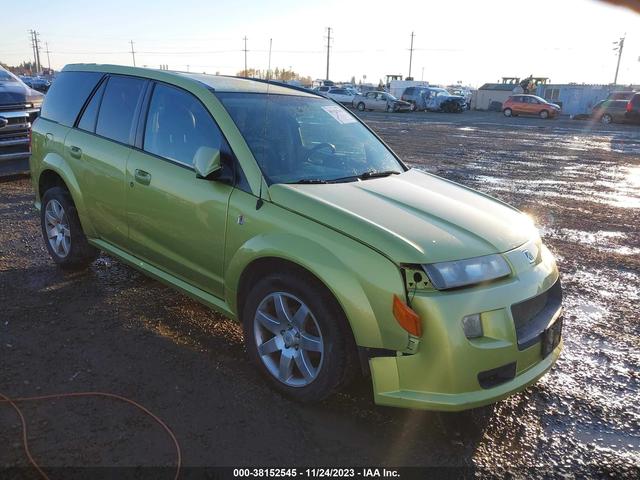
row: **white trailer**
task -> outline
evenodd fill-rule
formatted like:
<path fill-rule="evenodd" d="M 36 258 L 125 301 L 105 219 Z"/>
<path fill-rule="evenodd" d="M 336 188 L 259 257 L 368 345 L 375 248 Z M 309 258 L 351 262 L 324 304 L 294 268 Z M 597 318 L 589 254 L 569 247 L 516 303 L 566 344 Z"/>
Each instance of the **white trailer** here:
<path fill-rule="evenodd" d="M 397 98 L 400 98 L 406 88 L 410 87 L 421 86 L 429 87 L 429 81 L 401 80 L 391 80 L 388 86 L 388 90 L 390 94 Z"/>

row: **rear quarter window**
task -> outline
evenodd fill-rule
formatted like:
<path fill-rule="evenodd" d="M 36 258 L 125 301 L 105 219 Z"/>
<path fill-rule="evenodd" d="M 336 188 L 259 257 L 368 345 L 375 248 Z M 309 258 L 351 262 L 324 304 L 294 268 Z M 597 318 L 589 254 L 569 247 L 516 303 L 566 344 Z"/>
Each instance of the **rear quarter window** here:
<path fill-rule="evenodd" d="M 56 78 L 45 97 L 41 112 L 42 117 L 59 123 L 68 126 L 72 126 L 81 109 L 88 97 L 103 75 L 103 73 L 95 72 L 62 72 Z"/>

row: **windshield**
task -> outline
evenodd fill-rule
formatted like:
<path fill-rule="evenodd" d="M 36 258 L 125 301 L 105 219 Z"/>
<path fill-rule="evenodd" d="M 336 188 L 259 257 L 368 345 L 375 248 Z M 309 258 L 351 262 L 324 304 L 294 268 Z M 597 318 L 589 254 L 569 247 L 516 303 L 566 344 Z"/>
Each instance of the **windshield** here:
<path fill-rule="evenodd" d="M 268 183 L 287 183 L 335 181 L 354 181 L 365 172 L 402 172 L 406 169 L 381 142 L 346 109 L 324 98 L 288 95 L 270 95 L 251 93 L 215 92 L 239 129 L 258 163 Z"/>
<path fill-rule="evenodd" d="M 19 80 L 15 77 L 9 72 L 3 69 L 0 69 L 0 81 L 9 82 L 16 82 Z"/>

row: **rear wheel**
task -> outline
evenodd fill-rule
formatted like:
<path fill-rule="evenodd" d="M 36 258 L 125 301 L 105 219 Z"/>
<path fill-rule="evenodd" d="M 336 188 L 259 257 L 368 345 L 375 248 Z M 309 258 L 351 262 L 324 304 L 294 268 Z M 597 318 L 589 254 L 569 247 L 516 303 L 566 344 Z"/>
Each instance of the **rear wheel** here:
<path fill-rule="evenodd" d="M 89 244 L 81 226 L 74 203 L 68 191 L 61 187 L 55 187 L 46 191 L 42 198 L 41 215 L 41 227 L 45 245 L 54 262 L 64 269 L 77 269 L 84 268 L 98 256 L 99 251 Z"/>
<path fill-rule="evenodd" d="M 547 119 L 549 116 L 549 112 L 546 110 L 541 110 L 539 113 L 540 118 L 545 119 Z"/>
<path fill-rule="evenodd" d="M 613 119 L 611 115 L 606 113 L 602 115 L 601 119 L 601 123 L 605 124 L 609 124 L 612 123 Z"/>
<path fill-rule="evenodd" d="M 511 109 L 509 108 L 505 108 L 503 111 L 504 116 L 509 117 L 511 117 L 513 113 Z"/>
<path fill-rule="evenodd" d="M 260 280 L 249 292 L 246 303 L 242 310 L 242 318 L 246 348 L 250 356 L 273 387 L 286 395 L 303 402 L 312 402 L 321 400 L 341 387 L 353 375 L 356 363 L 355 346 L 351 332 L 345 317 L 335 300 L 323 286 L 314 280 L 284 273 L 274 273 Z"/>

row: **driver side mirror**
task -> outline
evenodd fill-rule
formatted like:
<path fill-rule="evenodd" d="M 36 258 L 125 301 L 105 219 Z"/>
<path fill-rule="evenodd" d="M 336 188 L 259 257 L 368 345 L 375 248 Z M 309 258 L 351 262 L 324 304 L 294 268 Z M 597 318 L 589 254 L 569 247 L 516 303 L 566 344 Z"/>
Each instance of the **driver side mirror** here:
<path fill-rule="evenodd" d="M 196 177 L 202 179 L 215 179 L 222 171 L 222 166 L 220 150 L 214 148 L 203 146 L 198 149 L 194 157 L 194 168 L 196 172 Z"/>

